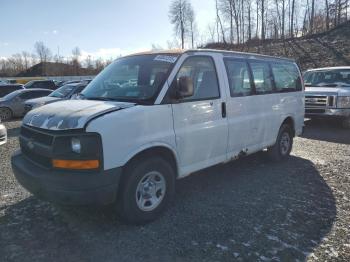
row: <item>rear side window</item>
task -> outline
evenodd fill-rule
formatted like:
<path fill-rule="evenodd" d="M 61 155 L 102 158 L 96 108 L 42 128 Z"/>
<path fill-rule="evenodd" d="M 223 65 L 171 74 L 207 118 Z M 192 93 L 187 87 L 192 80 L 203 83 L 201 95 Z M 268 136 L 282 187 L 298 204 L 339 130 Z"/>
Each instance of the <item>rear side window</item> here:
<path fill-rule="evenodd" d="M 274 78 L 277 92 L 286 92 L 301 91 L 302 89 L 302 85 L 300 76 L 299 71 L 295 65 L 291 63 L 274 63 L 272 64 L 271 65 L 272 71 Z"/>
<path fill-rule="evenodd" d="M 251 67 L 253 77 L 256 91 L 257 94 L 263 94 L 272 93 L 273 91 L 273 85 L 272 76 L 271 76 L 269 64 L 264 62 L 249 62 L 249 63 Z"/>
<path fill-rule="evenodd" d="M 228 77 L 230 89 L 230 92 L 232 97 L 243 96 L 247 96 L 252 95 L 251 83 L 250 78 L 249 68 L 247 63 L 246 61 L 232 60 L 227 59 L 225 62 Z"/>
<path fill-rule="evenodd" d="M 26 100 L 30 99 L 37 98 L 41 97 L 46 96 L 51 92 L 48 91 L 29 91 L 24 93 L 19 96 L 22 100 Z"/>
<path fill-rule="evenodd" d="M 188 58 L 181 67 L 176 77 L 175 81 L 184 76 L 192 78 L 194 86 L 194 94 L 192 97 L 184 98 L 183 101 L 202 100 L 218 98 L 220 97 L 218 81 L 215 66 L 213 60 L 209 57 L 199 56 Z"/>

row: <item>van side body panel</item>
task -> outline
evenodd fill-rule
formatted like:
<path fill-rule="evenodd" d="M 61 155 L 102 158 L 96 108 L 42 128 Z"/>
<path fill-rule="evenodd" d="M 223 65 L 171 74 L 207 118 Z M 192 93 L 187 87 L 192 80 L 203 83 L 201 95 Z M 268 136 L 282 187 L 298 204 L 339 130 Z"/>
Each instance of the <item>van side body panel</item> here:
<path fill-rule="evenodd" d="M 106 170 L 123 166 L 133 157 L 140 152 L 153 147 L 162 146 L 171 150 L 177 158 L 176 153 L 176 148 L 171 105 L 160 105 L 144 106 L 138 105 L 131 108 L 107 114 L 90 122 L 86 128 L 87 132 L 98 132 L 102 138 L 104 162 L 104 166 Z"/>

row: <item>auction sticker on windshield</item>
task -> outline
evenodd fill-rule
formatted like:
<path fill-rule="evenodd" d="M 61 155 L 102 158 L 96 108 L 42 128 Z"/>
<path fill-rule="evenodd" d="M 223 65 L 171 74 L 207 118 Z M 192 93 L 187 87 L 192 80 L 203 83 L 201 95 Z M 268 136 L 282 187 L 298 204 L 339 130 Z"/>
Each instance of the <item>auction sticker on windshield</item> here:
<path fill-rule="evenodd" d="M 177 57 L 175 56 L 158 55 L 157 55 L 154 59 L 156 61 L 161 61 L 171 63 L 175 63 L 177 59 Z"/>

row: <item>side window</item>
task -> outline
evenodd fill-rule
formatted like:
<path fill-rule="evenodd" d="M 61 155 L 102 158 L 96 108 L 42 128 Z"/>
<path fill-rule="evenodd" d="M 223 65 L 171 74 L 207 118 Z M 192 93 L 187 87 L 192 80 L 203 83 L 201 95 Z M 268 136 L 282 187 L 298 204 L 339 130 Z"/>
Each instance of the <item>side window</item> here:
<path fill-rule="evenodd" d="M 35 97 L 40 97 L 47 96 L 52 92 L 48 91 L 40 91 L 35 93 Z"/>
<path fill-rule="evenodd" d="M 181 67 L 176 77 L 175 81 L 178 81 L 180 77 L 186 76 L 191 78 L 193 82 L 194 86 L 194 96 L 183 99 L 183 101 L 200 100 L 219 98 L 220 97 L 219 86 L 216 72 L 215 67 L 213 60 L 209 57 L 197 56 L 199 57 L 191 57 L 187 59 Z"/>
<path fill-rule="evenodd" d="M 19 98 L 23 99 L 21 100 L 26 100 L 34 98 L 36 98 L 35 93 L 35 92 L 28 91 L 30 92 L 26 92 L 20 95 L 19 94 Z"/>
<path fill-rule="evenodd" d="M 277 92 L 285 92 L 300 91 L 302 90 L 302 86 L 301 79 L 299 73 L 299 71 L 295 65 L 291 63 L 273 63 L 275 64 L 271 64 L 272 72 L 273 73 L 276 86 Z"/>
<path fill-rule="evenodd" d="M 83 91 L 86 86 L 81 86 L 77 88 L 74 92 L 74 94 L 78 94 Z"/>
<path fill-rule="evenodd" d="M 252 94 L 251 83 L 249 74 L 249 70 L 247 62 L 243 61 L 226 59 L 225 62 L 228 77 L 229 81 L 230 91 L 232 97 L 243 96 L 248 96 Z"/>
<path fill-rule="evenodd" d="M 256 92 L 258 94 L 262 94 L 269 93 L 273 92 L 273 86 L 272 77 L 271 77 L 269 64 L 264 62 L 250 62 L 250 64 L 254 81 Z"/>

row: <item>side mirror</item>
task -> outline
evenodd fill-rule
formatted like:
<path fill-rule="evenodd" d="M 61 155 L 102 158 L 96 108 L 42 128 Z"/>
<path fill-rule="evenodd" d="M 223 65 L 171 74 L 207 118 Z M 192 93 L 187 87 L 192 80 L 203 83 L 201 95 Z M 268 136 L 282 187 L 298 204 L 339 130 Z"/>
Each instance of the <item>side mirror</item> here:
<path fill-rule="evenodd" d="M 194 87 L 193 83 L 192 78 L 184 76 L 182 77 L 180 77 L 177 82 L 177 88 L 176 93 L 178 98 L 184 98 L 193 96 L 194 92 Z"/>

